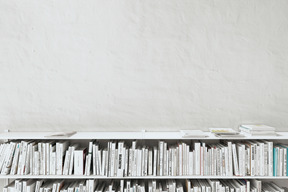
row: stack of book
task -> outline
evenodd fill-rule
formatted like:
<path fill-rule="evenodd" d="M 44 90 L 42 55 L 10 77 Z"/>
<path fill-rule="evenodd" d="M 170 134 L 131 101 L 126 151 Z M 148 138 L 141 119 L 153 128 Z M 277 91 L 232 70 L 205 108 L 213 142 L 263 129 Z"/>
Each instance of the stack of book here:
<path fill-rule="evenodd" d="M 269 135 L 274 136 L 276 135 L 275 128 L 270 126 L 264 125 L 240 125 L 239 130 L 240 130 L 242 134 L 243 133 L 250 136 L 257 136 L 266 135 L 264 136 Z"/>
<path fill-rule="evenodd" d="M 54 180 L 28 180 L 24 179 L 20 180 L 17 179 L 4 187 L 2 192 L 185 192 L 249 192 L 284 192 L 288 189 L 280 186 L 273 182 L 263 182 L 260 180 L 255 179 L 251 180 L 239 179 L 232 180 L 212 179 L 203 180 L 205 179 L 186 180 L 183 182 L 180 180 L 127 180 L 79 180 L 74 181 Z"/>

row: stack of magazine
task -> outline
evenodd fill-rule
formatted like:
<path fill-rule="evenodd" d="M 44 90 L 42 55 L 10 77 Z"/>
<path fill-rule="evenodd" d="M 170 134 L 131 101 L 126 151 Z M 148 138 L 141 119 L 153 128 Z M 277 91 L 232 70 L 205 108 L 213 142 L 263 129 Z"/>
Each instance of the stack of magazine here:
<path fill-rule="evenodd" d="M 229 128 L 209 128 L 210 132 L 214 134 L 215 136 L 220 137 L 244 137 L 244 135 L 240 134 L 240 132 L 233 130 L 235 129 Z"/>
<path fill-rule="evenodd" d="M 240 125 L 239 129 L 241 132 L 242 133 L 246 135 L 253 136 L 263 136 L 261 135 L 265 136 L 267 135 L 270 136 L 274 136 L 276 135 L 275 128 L 270 126 L 265 125 L 261 125 L 262 124 L 258 125 Z"/>

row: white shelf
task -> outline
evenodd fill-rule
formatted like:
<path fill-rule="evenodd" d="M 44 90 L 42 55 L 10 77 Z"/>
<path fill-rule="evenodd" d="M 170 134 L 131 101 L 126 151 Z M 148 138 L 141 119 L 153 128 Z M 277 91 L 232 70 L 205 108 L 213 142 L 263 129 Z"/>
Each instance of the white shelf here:
<path fill-rule="evenodd" d="M 180 132 L 78 132 L 70 137 L 45 137 L 54 133 L 52 132 L 5 132 L 0 134 L 0 140 L 13 139 L 26 140 L 24 139 L 52 140 L 58 139 L 73 140 L 97 139 L 108 140 L 112 139 L 119 140 L 123 139 L 126 140 L 162 140 L 160 139 L 167 140 L 217 140 L 221 139 L 234 140 L 254 140 L 258 139 L 277 140 L 288 140 L 288 132 L 277 132 L 277 136 L 257 136 L 235 137 L 217 137 L 213 134 L 209 132 L 204 132 L 209 137 L 199 137 L 183 138 Z"/>
<path fill-rule="evenodd" d="M 274 180 L 288 179 L 288 177 L 286 176 L 281 177 L 261 176 L 243 176 L 245 177 L 237 176 L 149 176 L 129 177 L 116 177 L 96 176 L 80 176 L 71 175 L 67 176 L 59 175 L 0 175 L 0 179 L 120 179 L 170 179 L 276 179 Z"/>

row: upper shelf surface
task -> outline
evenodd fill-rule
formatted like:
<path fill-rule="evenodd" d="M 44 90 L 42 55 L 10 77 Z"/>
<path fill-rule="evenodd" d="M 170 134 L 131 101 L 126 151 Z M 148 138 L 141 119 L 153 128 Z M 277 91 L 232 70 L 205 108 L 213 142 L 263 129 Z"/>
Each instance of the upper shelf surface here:
<path fill-rule="evenodd" d="M 230 137 L 218 137 L 213 134 L 209 132 L 204 133 L 209 137 L 182 137 L 182 134 L 179 132 L 78 132 L 73 135 L 69 137 L 63 136 L 48 136 L 58 132 L 5 132 L 0 134 L 0 140 L 13 139 L 37 139 L 41 140 L 50 139 L 65 139 L 69 140 L 86 139 L 118 139 L 116 140 L 126 139 L 130 140 L 135 139 L 142 140 L 140 139 L 164 140 L 168 139 L 173 140 L 193 140 L 197 139 L 204 140 L 227 139 L 231 140 L 256 139 L 280 140 L 288 139 L 288 132 L 277 132 L 277 136 L 258 136 Z"/>

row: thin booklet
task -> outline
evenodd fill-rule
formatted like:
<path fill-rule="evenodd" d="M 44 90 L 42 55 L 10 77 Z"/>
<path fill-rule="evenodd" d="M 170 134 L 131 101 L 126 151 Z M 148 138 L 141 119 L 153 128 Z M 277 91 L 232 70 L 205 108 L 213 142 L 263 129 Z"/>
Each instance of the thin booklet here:
<path fill-rule="evenodd" d="M 220 137 L 244 137 L 244 135 L 240 134 L 240 132 L 233 130 L 235 129 L 229 128 L 209 128 L 210 132 L 214 134 L 215 136 Z"/>
<path fill-rule="evenodd" d="M 50 134 L 44 136 L 47 137 L 70 137 L 78 132 L 74 131 L 70 131 L 72 132 L 54 132 Z"/>
<path fill-rule="evenodd" d="M 181 136 L 184 138 L 194 138 L 192 137 L 197 138 L 204 138 L 209 136 L 204 132 L 201 130 L 180 130 Z"/>

